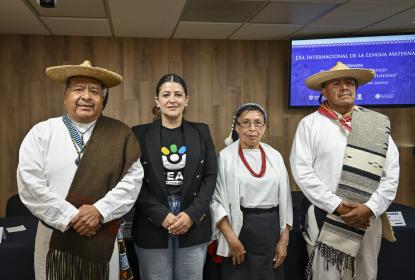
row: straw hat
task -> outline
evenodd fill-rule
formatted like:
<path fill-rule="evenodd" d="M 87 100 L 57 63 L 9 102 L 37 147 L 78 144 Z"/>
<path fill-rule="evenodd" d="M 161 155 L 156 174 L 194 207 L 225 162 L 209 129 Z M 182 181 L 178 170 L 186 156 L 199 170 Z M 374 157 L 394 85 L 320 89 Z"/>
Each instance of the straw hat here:
<path fill-rule="evenodd" d="M 308 88 L 313 89 L 311 90 L 321 91 L 324 83 L 330 80 L 341 78 L 346 78 L 346 77 L 355 79 L 357 81 L 358 87 L 372 80 L 375 76 L 375 72 L 371 69 L 357 68 L 350 68 L 346 65 L 338 61 L 335 66 L 334 66 L 328 70 L 317 73 L 312 75 L 307 78 L 305 82 Z"/>
<path fill-rule="evenodd" d="M 68 78 L 76 76 L 81 76 L 93 78 L 102 82 L 105 88 L 110 88 L 120 84 L 123 80 L 122 76 L 114 72 L 108 70 L 104 68 L 94 67 L 89 60 L 85 60 L 82 64 L 78 65 L 65 65 L 48 67 L 46 70 L 46 75 L 51 79 L 62 83 L 66 83 Z"/>

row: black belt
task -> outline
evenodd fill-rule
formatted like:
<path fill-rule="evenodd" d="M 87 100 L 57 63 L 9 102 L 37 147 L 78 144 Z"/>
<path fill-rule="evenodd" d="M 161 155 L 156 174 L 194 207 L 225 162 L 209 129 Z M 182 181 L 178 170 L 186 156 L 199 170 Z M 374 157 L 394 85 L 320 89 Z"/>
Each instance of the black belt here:
<path fill-rule="evenodd" d="M 50 229 L 54 230 L 56 229 L 47 224 L 42 220 L 39 221 L 46 227 Z"/>
<path fill-rule="evenodd" d="M 243 213 L 253 213 L 257 214 L 273 212 L 278 210 L 278 206 L 270 208 L 246 208 L 241 206 L 240 208 Z"/>

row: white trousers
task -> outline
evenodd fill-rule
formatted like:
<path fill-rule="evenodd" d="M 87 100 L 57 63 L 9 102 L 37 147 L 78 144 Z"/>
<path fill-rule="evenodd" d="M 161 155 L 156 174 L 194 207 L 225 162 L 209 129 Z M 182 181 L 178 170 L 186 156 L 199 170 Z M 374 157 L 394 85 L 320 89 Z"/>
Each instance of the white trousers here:
<path fill-rule="evenodd" d="M 46 259 L 49 248 L 49 244 L 50 240 L 53 230 L 44 226 L 40 221 L 38 225 L 35 243 L 34 261 L 35 275 L 35 280 L 46 280 Z M 109 265 L 109 280 L 119 280 L 119 261 L 118 244 L 116 238 L 115 241 L 114 249 Z"/>
<path fill-rule="evenodd" d="M 359 252 L 355 260 L 355 271 L 357 280 L 377 280 L 377 258 L 380 250 L 382 234 L 382 224 L 381 219 L 372 217 L 370 221 L 370 225 L 367 230 L 363 238 Z M 323 258 L 319 254 L 315 254 L 312 267 L 313 275 L 313 280 L 321 280 L 354 279 L 351 270 L 345 270 L 342 277 L 341 273 L 334 265 L 330 264 L 327 271 Z M 318 239 L 319 231 L 314 213 L 314 206 L 312 205 L 308 208 L 307 219 L 307 232 L 310 239 L 313 243 Z M 313 249 L 312 244 L 307 244 L 307 249 L 309 256 Z"/>

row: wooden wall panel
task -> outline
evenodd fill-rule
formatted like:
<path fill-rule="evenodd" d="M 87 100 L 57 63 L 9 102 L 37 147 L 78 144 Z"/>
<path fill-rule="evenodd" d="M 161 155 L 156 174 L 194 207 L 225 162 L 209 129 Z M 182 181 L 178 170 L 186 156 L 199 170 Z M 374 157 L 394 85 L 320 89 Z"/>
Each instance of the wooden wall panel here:
<path fill-rule="evenodd" d="M 411 147 L 400 146 L 399 148 L 400 158 L 400 179 L 398 191 L 397 195 L 395 200 L 401 203 L 406 205 L 415 206 L 415 174 L 414 170 L 415 162 L 415 149 L 413 146 Z"/>
<path fill-rule="evenodd" d="M 120 119 L 131 126 L 151 121 L 154 103 L 155 87 L 158 80 L 164 74 L 174 72 L 183 76 L 188 83 L 188 89 L 191 97 L 185 117 L 190 120 L 208 123 L 218 152 L 224 146 L 223 141 L 228 136 L 233 112 L 240 103 L 250 101 L 258 102 L 265 106 L 269 112 L 270 120 L 264 140 L 279 150 L 288 166 L 288 159 L 296 127 L 300 119 L 313 111 L 288 109 L 288 44 L 284 41 L 197 40 L 83 37 L 15 35 L 0 35 L 0 75 L 2 79 L 0 86 L 0 216 L 4 215 L 5 204 L 8 197 L 17 192 L 15 174 L 17 163 L 18 148 L 24 136 L 32 126 L 38 122 L 63 113 L 63 94 L 64 86 L 50 80 L 44 75 L 46 66 L 65 64 L 78 64 L 89 58 L 95 65 L 109 68 L 124 75 L 124 84 L 110 90 L 110 99 L 104 114 Z M 413 148 L 415 144 L 415 108 L 395 108 L 377 110 L 391 116 L 393 137 L 400 149 L 401 178 L 397 201 L 410 205 L 415 206 L 415 181 Z M 292 189 L 297 189 L 292 179 Z"/>

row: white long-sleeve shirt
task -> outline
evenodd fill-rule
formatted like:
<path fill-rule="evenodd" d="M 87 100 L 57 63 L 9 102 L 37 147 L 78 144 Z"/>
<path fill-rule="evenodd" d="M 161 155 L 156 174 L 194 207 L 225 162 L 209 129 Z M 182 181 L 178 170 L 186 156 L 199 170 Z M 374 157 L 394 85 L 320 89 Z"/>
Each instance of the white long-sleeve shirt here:
<path fill-rule="evenodd" d="M 77 208 L 65 200 L 77 168 L 75 160 L 78 156 L 62 117 L 57 117 L 37 124 L 31 129 L 22 142 L 19 152 L 19 162 L 17 170 L 17 184 L 21 200 L 33 214 L 51 226 L 63 232 L 66 230 L 71 220 L 78 212 Z M 143 170 L 140 160 L 136 160 L 129 169 L 120 182 L 102 198 L 97 201 L 94 205 L 103 217 L 104 223 L 120 217 L 127 213 L 134 204 L 141 188 Z M 74 123 L 82 132 L 92 124 L 84 124 Z M 91 129 L 83 135 L 86 144 L 89 139 L 93 129 Z"/>
<path fill-rule="evenodd" d="M 347 143 L 347 136 L 337 122 L 317 112 L 314 112 L 301 120 L 298 126 L 293 143 L 290 158 L 290 163 L 293 176 L 298 186 L 311 203 L 332 214 L 343 200 L 335 194 L 341 175 L 343 164 L 343 160 Z M 395 197 L 397 190 L 399 179 L 399 155 L 397 147 L 390 136 L 382 177 L 379 185 L 377 189 L 365 204 L 370 208 L 376 217 L 378 217 L 385 212 Z"/>
<path fill-rule="evenodd" d="M 240 196 L 240 206 L 246 208 L 261 208 L 265 209 L 278 206 L 279 200 L 279 194 L 280 188 L 275 186 L 279 186 L 283 176 L 276 176 L 276 173 L 268 159 L 266 159 L 266 172 L 261 178 L 257 178 L 251 175 L 251 174 L 245 165 L 240 163 L 238 165 L 238 180 Z M 260 149 L 242 149 L 247 162 L 254 172 L 259 173 L 262 166 L 262 161 Z"/>

